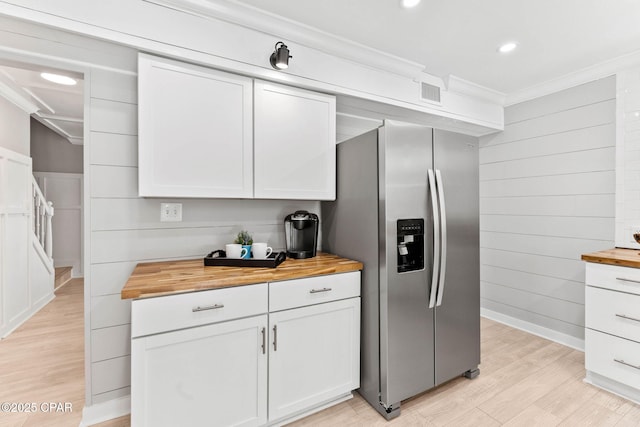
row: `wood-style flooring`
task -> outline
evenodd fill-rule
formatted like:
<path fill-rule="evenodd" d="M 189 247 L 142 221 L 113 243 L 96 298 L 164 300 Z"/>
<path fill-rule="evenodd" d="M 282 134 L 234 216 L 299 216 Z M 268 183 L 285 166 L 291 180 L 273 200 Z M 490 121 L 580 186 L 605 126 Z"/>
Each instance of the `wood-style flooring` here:
<path fill-rule="evenodd" d="M 599 426 L 640 427 L 640 406 L 584 383 L 584 353 L 486 319 L 482 319 L 482 360 L 480 376 L 473 380 L 460 378 L 403 403 L 401 417 L 387 422 L 357 394 L 350 400 L 293 423 L 289 427 L 314 426 L 366 427 L 373 426 L 454 426 L 458 427 L 531 426 Z M 33 402 L 39 405 L 45 402 L 68 402 L 72 404 L 72 412 L 0 413 L 0 427 L 76 426 L 80 423 L 84 399 L 83 293 L 82 280 L 75 279 L 57 291 L 55 299 L 21 327 L 0 343 L 0 402 Z M 99 424 L 100 427 L 126 427 L 131 424 L 128 416 Z"/>

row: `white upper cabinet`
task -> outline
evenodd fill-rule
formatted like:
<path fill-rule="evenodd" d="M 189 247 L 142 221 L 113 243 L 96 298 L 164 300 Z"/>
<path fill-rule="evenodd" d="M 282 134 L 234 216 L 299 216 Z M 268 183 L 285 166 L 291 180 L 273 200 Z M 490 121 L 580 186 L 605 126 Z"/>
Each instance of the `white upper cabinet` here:
<path fill-rule="evenodd" d="M 252 79 L 157 57 L 139 54 L 139 195 L 155 197 L 226 197 L 244 198 L 253 196 L 252 103 Z"/>
<path fill-rule="evenodd" d="M 336 124 L 336 102 L 334 96 L 253 80 L 249 78 L 171 60 L 139 54 L 139 195 L 145 197 L 183 197 L 335 200 Z"/>
<path fill-rule="evenodd" d="M 260 81 L 256 81 L 254 87 L 254 194 L 255 198 L 285 199 L 335 200 L 336 132 L 335 128 L 336 110 L 336 102 L 334 96 L 309 91 Z"/>

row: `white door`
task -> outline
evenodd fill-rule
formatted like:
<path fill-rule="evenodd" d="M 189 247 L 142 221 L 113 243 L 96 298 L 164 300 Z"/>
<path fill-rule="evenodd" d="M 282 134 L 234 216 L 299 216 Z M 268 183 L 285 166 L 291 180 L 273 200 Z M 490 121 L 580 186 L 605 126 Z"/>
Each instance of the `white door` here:
<path fill-rule="evenodd" d="M 360 335 L 360 298 L 352 298 L 344 300 L 277 312 L 270 314 L 269 377 L 269 418 L 271 422 L 345 394 L 359 387 Z"/>
<path fill-rule="evenodd" d="M 198 426 L 256 426 L 265 424 L 267 420 L 267 370 L 266 337 L 267 315 L 262 315 L 249 318 L 193 328 L 139 338 L 132 339 L 132 425 L 153 427 Z"/>
<path fill-rule="evenodd" d="M 260 81 L 254 83 L 254 157 L 255 161 L 254 174 L 254 194 L 256 198 L 326 200 L 335 200 L 335 166 L 336 162 L 335 97 L 328 95 Z"/>
<path fill-rule="evenodd" d="M 188 64 L 139 54 L 139 196 L 191 197 L 253 197 L 252 116 L 252 79 Z"/>

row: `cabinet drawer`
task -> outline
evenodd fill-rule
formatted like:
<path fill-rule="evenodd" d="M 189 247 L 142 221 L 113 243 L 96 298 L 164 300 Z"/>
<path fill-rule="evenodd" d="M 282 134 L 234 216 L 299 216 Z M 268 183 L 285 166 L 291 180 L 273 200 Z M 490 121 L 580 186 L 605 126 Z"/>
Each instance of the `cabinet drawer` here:
<path fill-rule="evenodd" d="M 355 297 L 360 295 L 360 271 L 354 272 L 337 274 L 278 282 L 269 283 L 269 311 L 276 311 L 321 303 L 348 298 Z"/>
<path fill-rule="evenodd" d="M 585 330 L 585 365 L 587 370 L 601 375 L 634 388 L 640 389 L 640 343 L 638 343 L 588 329 Z"/>
<path fill-rule="evenodd" d="M 640 295 L 640 269 L 610 265 L 593 263 L 586 263 L 586 283 L 587 285 Z"/>
<path fill-rule="evenodd" d="M 640 295 L 632 295 L 624 293 L 586 286 L 586 327 L 604 332 L 624 338 L 640 342 Z"/>
<path fill-rule="evenodd" d="M 228 288 L 135 300 L 132 303 L 132 337 L 136 337 L 213 323 L 265 313 L 268 309 L 268 288 L 266 283 Z"/>

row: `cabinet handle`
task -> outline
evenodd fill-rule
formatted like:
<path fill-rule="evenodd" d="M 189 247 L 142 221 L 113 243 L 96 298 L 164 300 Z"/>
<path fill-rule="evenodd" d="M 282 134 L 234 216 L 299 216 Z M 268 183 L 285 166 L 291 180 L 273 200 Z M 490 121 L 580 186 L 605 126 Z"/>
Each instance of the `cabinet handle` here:
<path fill-rule="evenodd" d="M 625 278 L 617 277 L 616 280 L 622 281 L 635 283 L 640 284 L 640 281 L 638 280 L 629 279 Z"/>
<path fill-rule="evenodd" d="M 192 309 L 192 312 L 197 312 L 209 310 L 219 309 L 224 307 L 224 304 L 213 304 L 215 305 L 203 306 L 198 306 Z"/>
<path fill-rule="evenodd" d="M 277 351 L 277 325 L 274 325 L 273 327 L 274 339 L 273 343 L 274 351 Z"/>
<path fill-rule="evenodd" d="M 640 319 L 628 316 L 624 314 L 615 314 L 616 317 L 620 317 L 621 318 L 638 322 L 640 322 Z"/>
<path fill-rule="evenodd" d="M 628 363 L 623 360 L 614 358 L 614 361 L 618 363 L 623 364 L 623 365 L 631 367 L 635 369 L 640 370 L 640 366 L 638 366 Z"/>
<path fill-rule="evenodd" d="M 262 354 L 265 354 L 266 352 L 266 329 L 264 326 L 261 330 L 262 338 L 262 342 L 261 346 L 262 350 Z"/>
<path fill-rule="evenodd" d="M 311 294 L 316 293 L 327 292 L 332 290 L 332 288 L 324 288 L 320 289 L 311 289 L 310 292 Z"/>

